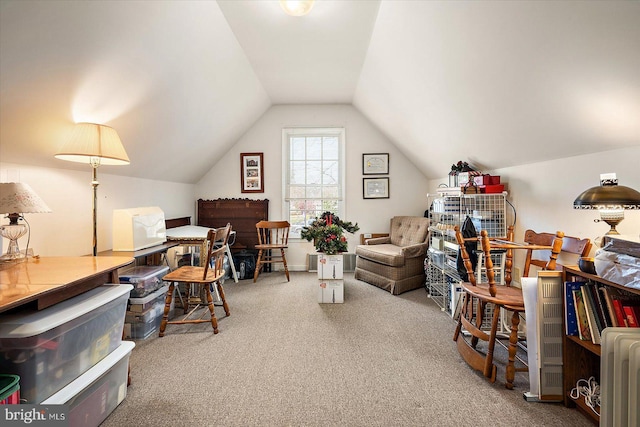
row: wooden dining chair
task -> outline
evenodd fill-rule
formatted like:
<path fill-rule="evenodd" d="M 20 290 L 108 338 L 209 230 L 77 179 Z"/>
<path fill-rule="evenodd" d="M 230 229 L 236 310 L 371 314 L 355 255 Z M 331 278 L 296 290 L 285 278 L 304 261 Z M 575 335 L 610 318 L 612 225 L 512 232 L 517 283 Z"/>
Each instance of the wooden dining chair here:
<path fill-rule="evenodd" d="M 462 308 L 453 338 L 462 357 L 472 368 L 481 372 L 491 382 L 495 382 L 497 370 L 493 357 L 500 318 L 501 309 L 504 308 L 512 313 L 511 318 L 508 351 L 508 362 L 506 368 L 505 388 L 512 389 L 516 370 L 515 364 L 518 341 L 518 326 L 520 322 L 519 314 L 525 312 L 523 295 L 521 289 L 513 286 L 497 285 L 491 257 L 491 242 L 485 230 L 481 230 L 481 240 L 484 257 L 486 283 L 478 283 L 467 251 L 465 247 L 465 240 L 457 226 L 455 228 L 456 237 L 468 276 L 468 281 L 460 283 L 463 290 Z M 552 244 L 552 252 L 556 254 L 561 250 L 563 232 L 558 232 Z M 484 324 L 485 312 L 492 308 L 492 316 L 491 323 L 488 333 Z M 478 348 L 479 341 L 486 342 L 486 350 Z M 469 333 L 470 339 L 464 338 L 463 329 Z"/>
<path fill-rule="evenodd" d="M 586 257 L 590 253 L 592 245 L 589 238 L 580 239 L 576 237 L 564 236 L 562 246 L 559 257 L 566 255 L 574 257 L 572 258 Z M 544 251 L 527 250 L 524 268 L 522 273 L 522 277 L 529 277 L 531 265 L 541 269 L 551 269 L 548 264 L 549 260 L 545 255 Z M 538 233 L 530 229 L 525 231 L 524 236 L 524 242 L 537 245 L 551 245 L 555 237 L 555 234 L 544 232 Z M 577 265 L 577 259 L 572 263 Z M 555 264 L 552 269 L 556 269 Z"/>
<path fill-rule="evenodd" d="M 288 240 L 290 224 L 288 221 L 261 221 L 256 224 L 259 243 L 254 247 L 259 250 L 253 280 L 255 283 L 261 270 L 266 264 L 283 263 L 285 274 L 288 282 L 290 278 L 285 255 L 285 250 L 288 246 Z"/>
<path fill-rule="evenodd" d="M 218 323 L 216 318 L 211 290 L 214 284 L 221 299 L 226 316 L 231 315 L 221 281 L 225 274 L 223 263 L 226 245 L 216 247 L 216 242 L 226 241 L 231 226 L 227 223 L 227 227 L 209 230 L 207 236 L 207 256 L 204 266 L 183 266 L 164 276 L 163 280 L 171 283 L 166 295 L 164 312 L 160 327 L 159 336 L 164 336 L 166 326 L 172 324 L 183 324 L 211 322 L 214 334 L 218 333 Z M 168 316 L 176 284 L 184 283 L 188 289 L 192 284 L 196 286 L 200 294 L 203 290 L 207 303 L 199 301 L 186 313 L 182 319 L 169 321 Z M 193 317 L 196 310 L 204 304 L 208 305 L 210 319 L 203 318 L 204 314 L 197 318 Z"/>

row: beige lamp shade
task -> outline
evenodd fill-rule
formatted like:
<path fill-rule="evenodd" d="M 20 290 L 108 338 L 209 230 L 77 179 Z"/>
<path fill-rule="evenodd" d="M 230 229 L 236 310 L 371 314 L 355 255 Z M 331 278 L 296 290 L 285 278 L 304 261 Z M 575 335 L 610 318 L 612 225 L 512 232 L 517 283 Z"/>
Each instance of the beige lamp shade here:
<path fill-rule="evenodd" d="M 52 212 L 46 204 L 32 189 L 28 184 L 22 183 L 15 183 L 0 183 L 0 214 L 42 213 Z"/>
<path fill-rule="evenodd" d="M 102 165 L 125 165 L 130 163 L 128 156 L 116 131 L 112 128 L 108 126 L 91 123 L 77 123 L 73 131 L 71 137 L 55 156 L 56 158 L 69 161 Z"/>

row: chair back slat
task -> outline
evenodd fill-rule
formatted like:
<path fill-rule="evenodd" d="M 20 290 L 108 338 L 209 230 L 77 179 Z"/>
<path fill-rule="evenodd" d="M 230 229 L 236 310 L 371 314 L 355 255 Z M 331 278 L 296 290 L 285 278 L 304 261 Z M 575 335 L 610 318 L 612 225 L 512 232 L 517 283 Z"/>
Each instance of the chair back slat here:
<path fill-rule="evenodd" d="M 491 249 L 490 240 L 488 234 L 486 230 L 481 230 L 481 239 L 482 247 L 484 254 L 484 261 L 489 288 L 491 296 L 495 297 L 497 292 L 495 281 L 494 267 L 491 255 Z"/>
<path fill-rule="evenodd" d="M 459 248 L 468 277 L 468 282 L 475 286 L 476 286 L 476 279 L 473 267 L 468 253 L 466 249 L 465 240 L 458 226 L 455 226 L 454 230 Z"/>
<path fill-rule="evenodd" d="M 529 244 L 551 246 L 552 250 L 539 251 L 533 250 L 527 250 L 523 272 L 523 277 L 528 277 L 532 265 L 544 270 L 556 270 L 558 260 L 561 254 L 568 254 L 582 256 L 586 256 L 591 249 L 591 243 L 589 238 L 581 239 L 569 236 L 565 236 L 562 231 L 558 231 L 554 234 L 545 232 L 539 233 L 532 230 L 525 230 L 524 241 Z M 548 258 L 543 256 L 548 255 Z"/>
<path fill-rule="evenodd" d="M 259 221 L 256 225 L 259 243 L 261 245 L 265 244 L 280 245 L 288 246 L 288 240 L 290 224 L 288 221 Z"/>

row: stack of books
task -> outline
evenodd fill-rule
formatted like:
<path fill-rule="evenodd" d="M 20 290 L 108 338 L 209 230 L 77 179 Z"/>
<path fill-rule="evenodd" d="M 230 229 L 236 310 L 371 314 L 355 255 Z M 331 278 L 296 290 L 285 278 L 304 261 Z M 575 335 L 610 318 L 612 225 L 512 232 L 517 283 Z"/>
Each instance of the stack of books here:
<path fill-rule="evenodd" d="M 583 340 L 590 341 L 595 344 L 600 344 L 601 331 L 608 327 L 629 327 L 640 328 L 640 295 L 629 293 L 614 287 L 605 286 L 590 282 L 565 282 L 564 286 L 565 294 L 565 335 L 576 336 Z"/>

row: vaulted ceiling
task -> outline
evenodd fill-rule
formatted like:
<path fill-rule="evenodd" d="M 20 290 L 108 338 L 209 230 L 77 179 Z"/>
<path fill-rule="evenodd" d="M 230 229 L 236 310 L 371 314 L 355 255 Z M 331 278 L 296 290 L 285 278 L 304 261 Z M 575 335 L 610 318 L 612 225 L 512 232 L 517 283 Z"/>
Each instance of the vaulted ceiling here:
<path fill-rule="evenodd" d="M 270 106 L 281 104 L 353 104 L 429 178 L 441 177 L 453 161 L 465 158 L 485 170 L 640 145 L 640 1 L 339 1 L 319 0 L 307 17 L 286 16 L 276 1 L 38 1 L 0 0 L 0 162 L 86 170 L 83 166 L 53 158 L 77 120 L 109 124 L 119 132 L 132 163 L 129 167 L 104 167 L 108 173 L 195 184 Z"/>

